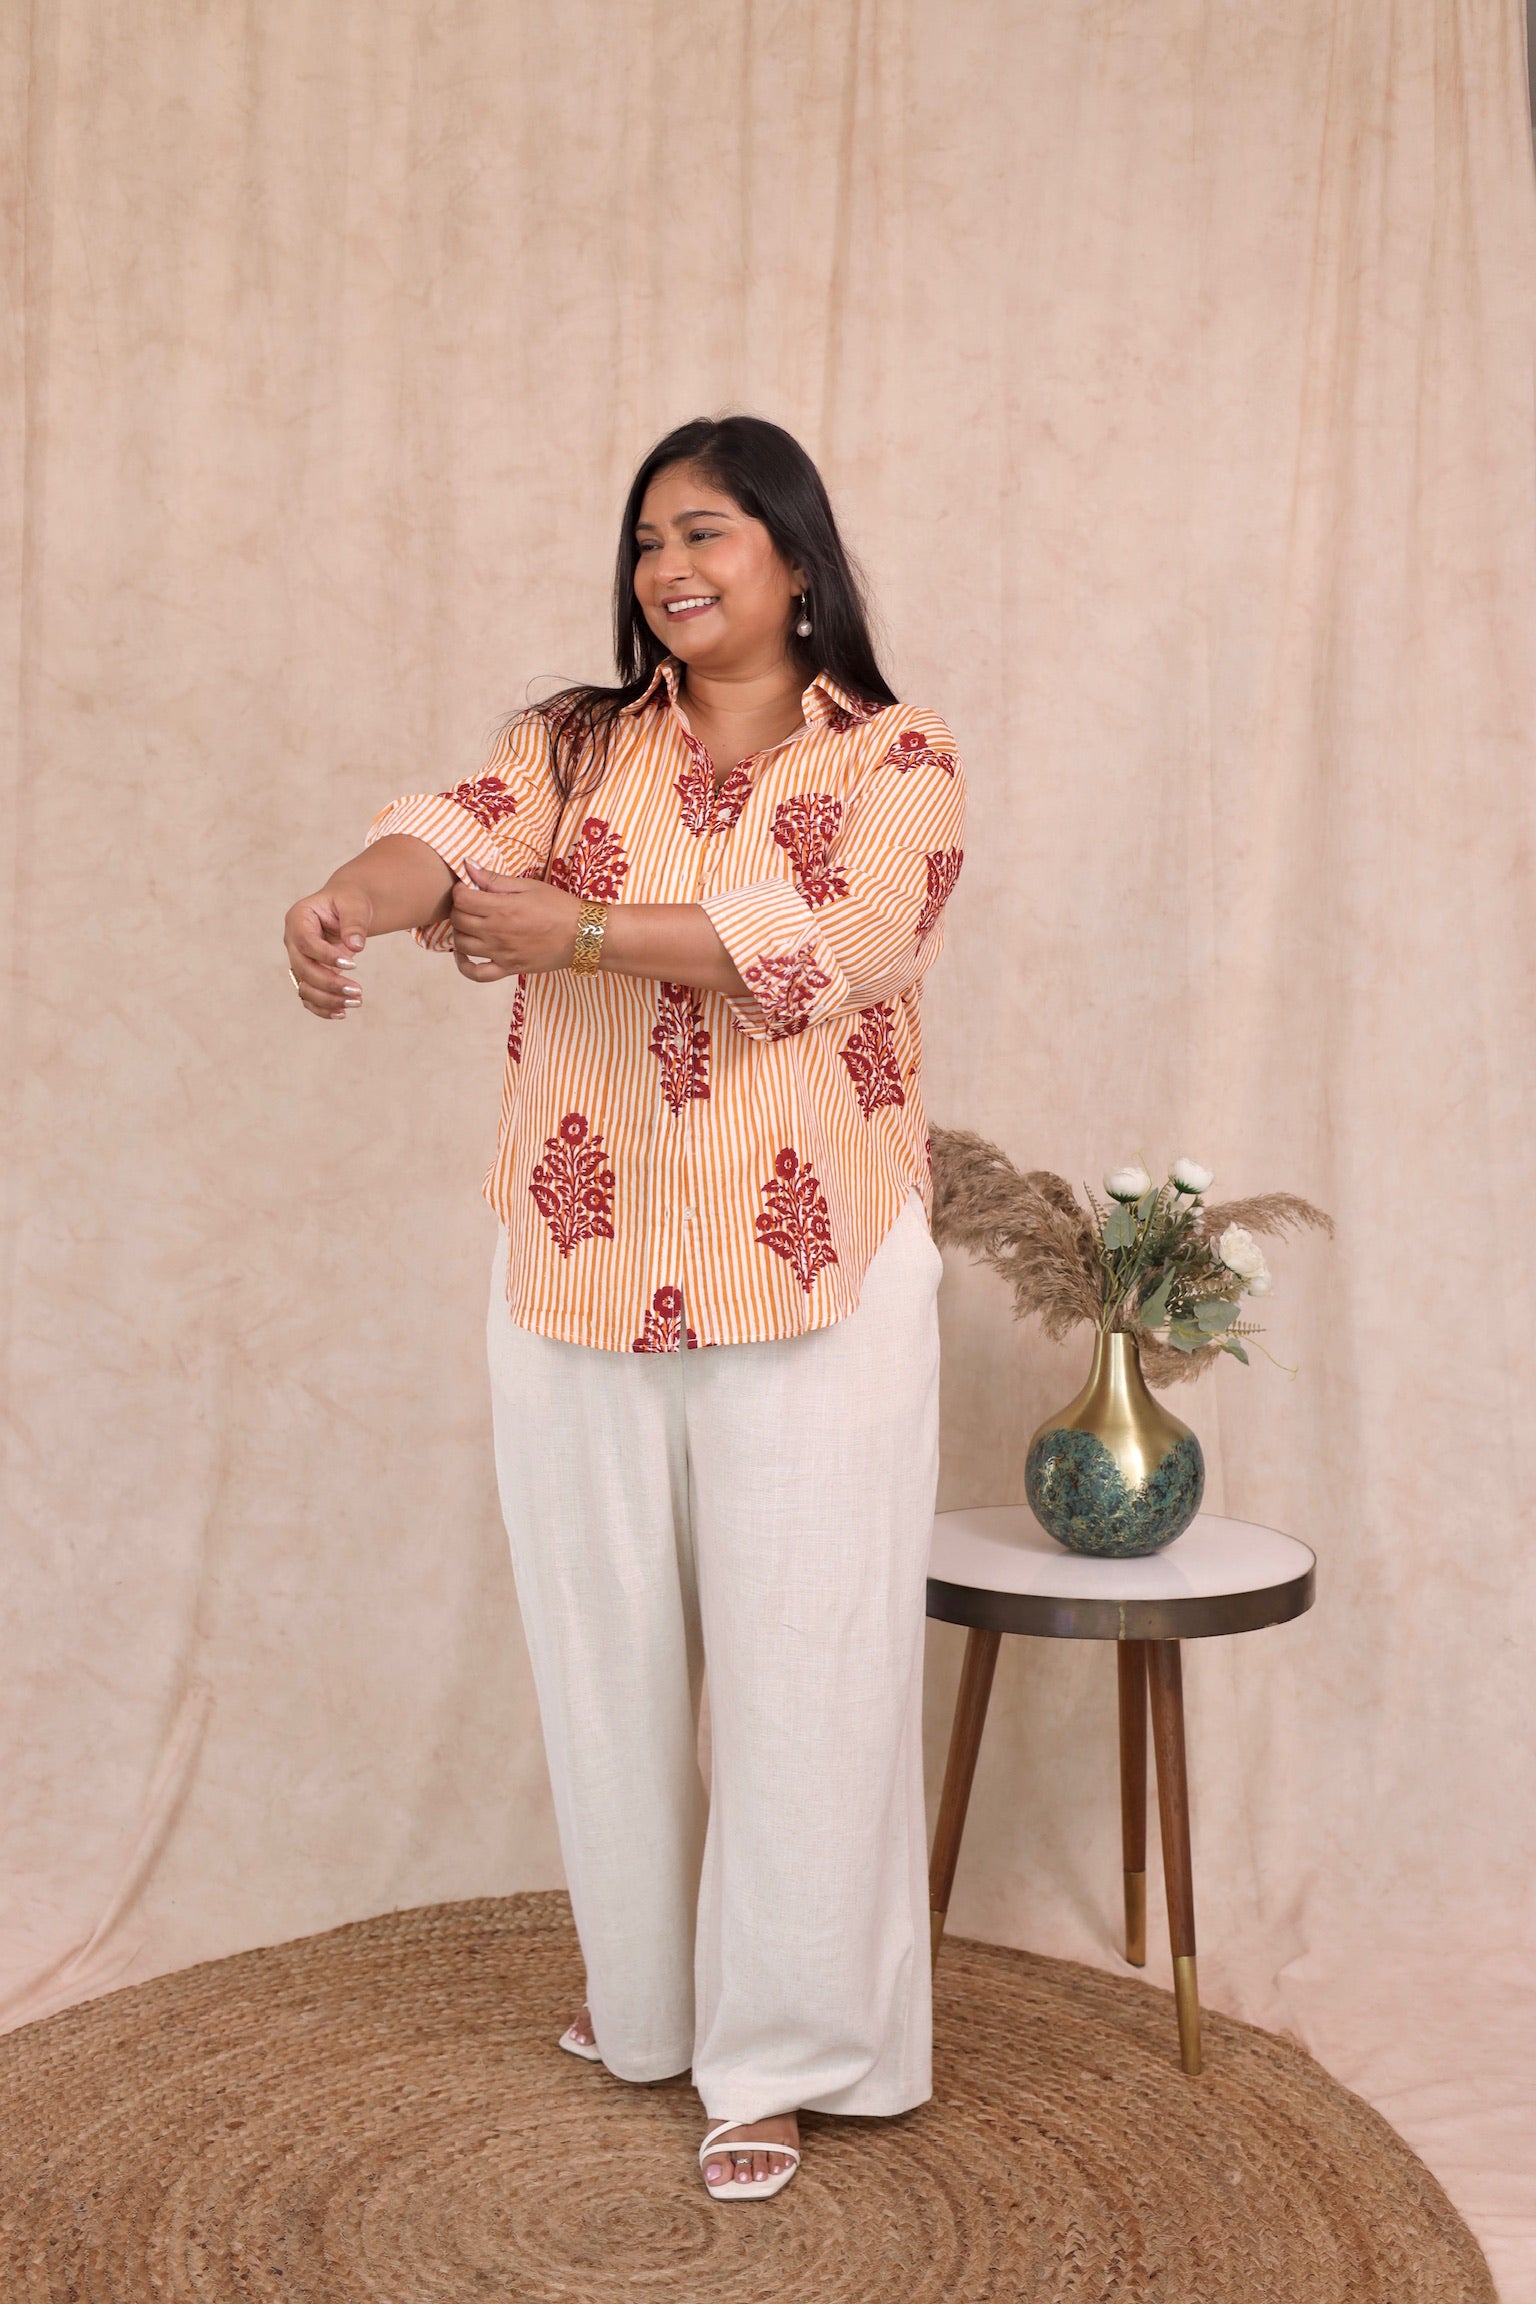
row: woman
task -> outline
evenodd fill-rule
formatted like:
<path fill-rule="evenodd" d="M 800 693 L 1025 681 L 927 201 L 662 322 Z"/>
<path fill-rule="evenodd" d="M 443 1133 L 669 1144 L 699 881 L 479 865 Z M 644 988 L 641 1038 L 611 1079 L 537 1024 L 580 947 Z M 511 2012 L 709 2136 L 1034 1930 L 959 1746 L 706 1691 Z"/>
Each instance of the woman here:
<path fill-rule="evenodd" d="M 876 662 L 857 586 L 817 470 L 787 432 L 751 418 L 685 424 L 653 448 L 633 482 L 621 533 L 615 599 L 618 687 L 577 687 L 513 719 L 478 778 L 386 808 L 357 856 L 287 915 L 290 973 L 309 1012 L 336 1021 L 362 999 L 352 972 L 369 936 L 407 927 L 480 985 L 515 979 L 498 1151 L 485 1190 L 501 1221 L 488 1326 L 498 1483 L 532 1660 L 589 2000 L 560 2044 L 637 2083 L 691 2069 L 711 2123 L 699 2159 L 714 2198 L 767 2197 L 799 2166 L 797 2110 L 894 2115 L 932 2092 L 920 1725 L 925 1563 L 937 1475 L 938 1276 L 920 1075 L 919 991 L 962 860 L 963 774 L 944 723 L 896 701 Z M 708 1659 L 712 1771 L 707 1806 L 696 1757 L 702 1666 Z"/>

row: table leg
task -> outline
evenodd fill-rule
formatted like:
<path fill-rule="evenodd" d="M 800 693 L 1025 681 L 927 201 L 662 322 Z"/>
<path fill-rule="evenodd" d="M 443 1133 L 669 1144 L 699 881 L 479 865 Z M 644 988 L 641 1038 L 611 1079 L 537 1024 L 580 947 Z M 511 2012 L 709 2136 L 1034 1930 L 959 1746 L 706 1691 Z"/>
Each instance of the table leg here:
<path fill-rule="evenodd" d="M 1002 1634 L 973 1626 L 968 1633 L 930 1862 L 931 1959 L 936 1963 L 943 1931 L 991 1688 Z"/>
<path fill-rule="evenodd" d="M 1141 1968 L 1146 1962 L 1146 1832 L 1147 1748 L 1147 1642 L 1128 1640 L 1117 1643 L 1121 1807 L 1126 1961 Z"/>
<path fill-rule="evenodd" d="M 1159 1810 L 1182 2068 L 1189 2075 L 1201 2072 L 1200 2024 L 1197 1986 L 1192 1871 L 1180 1645 L 1173 1639 L 1146 1643 L 1153 1740 L 1156 1754 Z"/>

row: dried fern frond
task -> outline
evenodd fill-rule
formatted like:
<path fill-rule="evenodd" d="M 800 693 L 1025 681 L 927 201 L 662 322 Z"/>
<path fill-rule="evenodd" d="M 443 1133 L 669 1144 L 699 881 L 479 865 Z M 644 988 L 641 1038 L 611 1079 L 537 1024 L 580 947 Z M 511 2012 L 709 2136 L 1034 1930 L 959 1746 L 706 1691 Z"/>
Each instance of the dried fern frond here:
<path fill-rule="evenodd" d="M 1085 1239 L 1085 1227 L 1037 1193 L 1021 1193 L 1010 1233 L 996 1244 L 979 1252 L 1009 1285 L 1015 1298 L 1014 1316 L 1036 1315 L 1046 1336 L 1058 1342 L 1079 1325 L 1096 1321 L 1102 1305 L 1101 1285 L 1090 1233 Z"/>
<path fill-rule="evenodd" d="M 1304 1199 L 1288 1193 L 1269 1193 L 1204 1207 L 1202 1229 L 1205 1238 L 1215 1238 L 1231 1224 L 1256 1234 L 1282 1235 L 1291 1230 L 1320 1229 L 1332 1237 L 1335 1227 L 1331 1216 Z"/>
<path fill-rule="evenodd" d="M 1195 1381 L 1221 1354 L 1221 1345 L 1217 1341 L 1187 1353 L 1142 1331 L 1138 1336 L 1139 1354 L 1143 1373 L 1148 1384 L 1155 1389 L 1164 1389 L 1174 1384 Z"/>
<path fill-rule="evenodd" d="M 1048 1171 L 1019 1172 L 997 1146 L 969 1131 L 933 1129 L 930 1135 L 934 1174 L 933 1234 L 938 1243 L 964 1246 L 998 1272 L 1014 1293 L 1014 1317 L 1033 1314 L 1048 1337 L 1058 1341 L 1077 1325 L 1097 1320 L 1102 1300 L 1095 1230 L 1066 1180 Z"/>
<path fill-rule="evenodd" d="M 1079 1220 L 1082 1216 L 1082 1207 L 1072 1187 L 1064 1178 L 1050 1171 L 1036 1170 L 1025 1172 L 1024 1181 L 1057 1208 Z"/>
<path fill-rule="evenodd" d="M 1000 1148 L 970 1131 L 931 1128 L 929 1138 L 933 1172 L 933 1207 L 931 1230 L 939 1244 L 971 1245 L 990 1229 L 1007 1222 L 1020 1174 Z"/>

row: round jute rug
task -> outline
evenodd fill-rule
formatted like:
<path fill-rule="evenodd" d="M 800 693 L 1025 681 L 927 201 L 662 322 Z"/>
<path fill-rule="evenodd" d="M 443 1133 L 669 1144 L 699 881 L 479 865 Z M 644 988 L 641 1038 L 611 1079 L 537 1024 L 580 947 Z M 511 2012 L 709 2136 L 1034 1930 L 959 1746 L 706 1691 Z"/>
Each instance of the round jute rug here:
<path fill-rule="evenodd" d="M 1476 2245 L 1433 2179 L 1383 2121 L 1290 2044 L 1209 2015 L 1203 2078 L 1182 2077 L 1167 1995 L 1070 1964 L 951 1939 L 938 1969 L 934 2100 L 895 2121 L 805 2119 L 802 2174 L 774 2201 L 715 2206 L 694 2173 L 701 2112 L 686 2079 L 636 2089 L 558 2051 L 554 2041 L 582 1996 L 581 1964 L 564 1897 L 544 1893 L 409 1911 L 187 1970 L 88 2003 L 0 2040 L 0 2294 L 10 2304 L 578 2304 L 954 2304 L 1036 2298 L 1043 2304 L 1492 2304 L 1494 2291 Z"/>

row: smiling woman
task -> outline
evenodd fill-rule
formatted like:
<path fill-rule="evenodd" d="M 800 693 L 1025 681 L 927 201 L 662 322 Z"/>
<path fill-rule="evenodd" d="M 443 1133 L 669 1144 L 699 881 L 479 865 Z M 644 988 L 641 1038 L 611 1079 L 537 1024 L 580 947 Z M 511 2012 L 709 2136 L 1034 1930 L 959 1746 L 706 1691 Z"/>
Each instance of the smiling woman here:
<path fill-rule="evenodd" d="M 930 2094 L 930 2005 L 920 1730 L 925 1570 L 937 1475 L 938 1337 L 918 1000 L 962 861 L 964 782 L 953 741 L 937 715 L 898 703 L 875 659 L 859 589 L 816 468 L 788 433 L 754 418 L 686 424 L 645 458 L 624 508 L 615 590 L 616 685 L 575 687 L 512 720 L 478 777 L 394 802 L 372 824 L 365 849 L 287 915 L 289 967 L 307 1009 L 337 1019 L 361 1001 L 352 973 L 370 935 L 406 927 L 478 985 L 514 978 L 500 1131 L 486 1192 L 502 1223 L 488 1321 L 497 1468 L 590 1997 L 560 2044 L 636 2082 L 691 2068 L 710 2120 L 700 2165 L 715 2198 L 764 2198 L 799 2166 L 797 2110 L 895 2115 Z M 705 1661 L 711 1684 L 712 1778 L 706 1816 L 694 1738 Z"/>
<path fill-rule="evenodd" d="M 764 741 L 764 728 L 794 712 L 802 686 L 821 672 L 866 704 L 892 705 L 897 701 L 876 660 L 859 586 L 818 471 L 790 434 L 761 420 L 740 416 L 690 421 L 657 443 L 635 474 L 623 512 L 614 584 L 615 687 L 582 686 L 564 691 L 539 708 L 553 739 L 556 776 L 566 791 L 582 766 L 599 773 L 616 716 L 644 693 L 669 654 L 685 666 L 689 720 L 722 776 Z"/>

